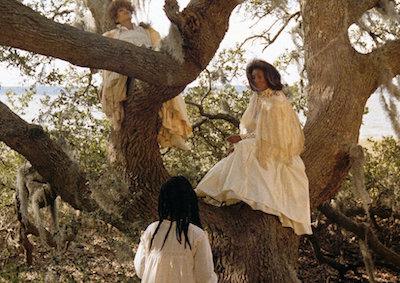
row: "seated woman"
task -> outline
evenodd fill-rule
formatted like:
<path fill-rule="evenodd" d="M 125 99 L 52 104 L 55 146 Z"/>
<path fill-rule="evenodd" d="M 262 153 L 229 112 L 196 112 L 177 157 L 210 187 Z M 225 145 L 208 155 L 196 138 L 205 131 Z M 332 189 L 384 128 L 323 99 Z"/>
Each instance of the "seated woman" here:
<path fill-rule="evenodd" d="M 304 135 L 298 118 L 290 103 L 283 92 L 279 72 L 270 64 L 261 60 L 255 60 L 247 66 L 246 71 L 250 87 L 255 92 L 251 98 L 248 106 L 241 119 L 240 128 L 240 135 L 231 136 L 227 140 L 233 144 L 233 152 L 216 164 L 205 176 L 197 186 L 196 191 L 199 196 L 214 205 L 233 204 L 242 201 L 248 204 L 254 209 L 278 216 L 283 226 L 293 228 L 296 234 L 312 234 L 311 224 L 308 179 L 305 172 L 305 166 L 300 156 L 304 147 Z"/>
<path fill-rule="evenodd" d="M 135 10 L 130 1 L 124 0 L 111 1 L 109 8 L 110 16 L 118 26 L 114 29 L 102 34 L 107 37 L 127 41 L 138 46 L 159 50 L 161 41 L 159 33 L 148 25 L 144 24 L 136 25 L 132 23 L 132 14 Z M 192 129 L 188 117 L 183 96 L 179 95 L 168 101 L 164 102 L 159 114 L 162 120 L 162 125 L 158 134 L 158 141 L 161 148 L 170 147 L 175 147 L 188 150 L 189 148 L 185 141 L 192 134 Z M 103 83 L 101 93 L 101 101 L 103 110 L 107 117 L 111 120 L 114 130 L 119 131 L 124 118 L 124 110 L 123 103 L 127 98 L 127 89 L 128 77 L 108 70 L 103 70 Z"/>

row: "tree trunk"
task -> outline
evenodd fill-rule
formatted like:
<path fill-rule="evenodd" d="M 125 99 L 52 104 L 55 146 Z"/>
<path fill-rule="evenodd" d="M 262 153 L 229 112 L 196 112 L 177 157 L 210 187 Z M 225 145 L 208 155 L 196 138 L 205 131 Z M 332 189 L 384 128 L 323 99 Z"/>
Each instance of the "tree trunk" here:
<path fill-rule="evenodd" d="M 160 99 L 166 97 L 168 88 L 157 88 L 149 85 L 141 81 L 130 79 L 128 82 L 128 97 L 124 104 L 124 117 L 120 131 L 112 131 L 110 139 L 112 148 L 110 153 L 116 164 L 122 169 L 128 182 L 131 195 L 126 196 L 129 200 L 138 196 L 134 209 L 141 214 L 143 220 L 147 221 L 155 218 L 157 209 L 158 193 L 158 189 L 161 185 L 169 176 L 163 164 L 157 139 L 157 134 L 161 122 L 158 113 L 162 104 Z M 127 209 L 124 218 L 130 219 L 131 209 Z M 160 98 L 149 102 L 147 97 L 150 95 Z"/>
<path fill-rule="evenodd" d="M 220 275 L 221 282 L 297 282 L 296 267 L 298 252 L 299 237 L 294 234 L 292 229 L 283 228 L 277 217 L 253 210 L 243 203 L 231 207 L 217 208 L 201 203 L 202 219 L 209 233 L 216 265 L 216 270 Z M 161 185 L 169 176 L 163 164 L 157 139 L 157 133 L 161 122 L 158 115 L 162 100 L 169 96 L 173 96 L 181 90 L 155 87 L 140 81 L 131 80 L 128 87 L 128 99 L 124 104 L 125 116 L 119 132 L 113 131 L 111 137 L 111 142 L 116 163 L 121 166 L 129 183 L 130 195 L 118 205 L 125 206 L 122 218 L 136 221 L 139 214 L 142 221 L 143 228 L 151 222 L 157 219 L 156 213 L 158 192 Z M 148 103 L 147 95 L 160 99 Z M 128 200 L 135 200 L 132 206 Z"/>
<path fill-rule="evenodd" d="M 216 270 L 219 275 L 220 282 L 299 282 L 297 277 L 299 237 L 293 233 L 293 229 L 282 227 L 278 217 L 253 210 L 248 206 L 242 203 L 230 207 L 216 208 L 209 209 L 209 214 L 202 219 L 207 219 L 211 244 L 212 244 Z M 208 210 L 202 209 L 203 212 Z"/>
<path fill-rule="evenodd" d="M 323 6 L 319 1 L 313 0 L 303 1 L 302 11 L 304 34 L 305 56 L 305 66 L 309 83 L 307 92 L 309 112 L 307 116 L 307 122 L 304 129 L 306 138 L 305 146 L 306 150 L 302 156 L 306 166 L 307 174 L 310 180 L 310 197 L 313 209 L 336 194 L 351 165 L 348 153 L 349 148 L 358 142 L 359 131 L 366 102 L 371 93 L 378 87 L 373 75 L 373 67 L 368 62 L 368 57 L 358 53 L 352 48 L 348 36 L 348 27 L 353 21 L 345 1 L 327 1 Z"/>
<path fill-rule="evenodd" d="M 123 215 L 117 218 L 102 211 L 91 197 L 90 190 L 84 174 L 48 136 L 41 128 L 28 124 L 11 112 L 4 104 L 0 103 L 0 140 L 26 157 L 62 198 L 75 207 L 89 212 L 100 211 L 100 217 L 129 235 L 134 236 L 132 223 L 141 220 L 143 227 L 156 218 L 157 199 L 159 187 L 169 176 L 163 165 L 157 141 L 157 135 L 160 124 L 158 112 L 163 102 L 176 95 L 204 69 L 214 55 L 228 27 L 229 17 L 232 11 L 241 1 L 230 0 L 218 1 L 194 0 L 180 13 L 173 9 L 166 14 L 178 27 L 183 39 L 184 63 L 180 64 L 167 55 L 73 29 L 46 19 L 15 1 L 0 0 L 0 20 L 5 31 L 0 34 L 0 44 L 19 48 L 64 59 L 79 65 L 95 68 L 104 68 L 138 78 L 142 81 L 131 81 L 127 100 L 124 105 L 125 118 L 120 132 L 112 132 L 110 140 L 117 165 L 122 167 L 129 185 L 130 192 L 117 205 L 122 207 Z M 382 80 L 380 67 L 382 57 L 393 75 L 400 74 L 400 40 L 390 42 L 368 55 L 358 54 L 350 45 L 347 32 L 348 27 L 366 11 L 377 4 L 379 0 L 301 0 L 305 48 L 305 66 L 309 82 L 308 94 L 310 110 L 305 128 L 306 150 L 302 156 L 310 183 L 310 194 L 312 209 L 335 195 L 350 166 L 348 150 L 357 140 L 365 103 L 371 93 L 378 87 Z M 203 222 L 210 235 L 217 271 L 222 282 L 298 282 L 296 274 L 299 239 L 290 228 L 283 228 L 277 217 L 256 211 L 243 204 L 219 208 L 202 203 L 201 208 Z M 127 54 L 125 61 L 116 60 L 122 54 Z M 172 8 L 177 1 L 167 0 Z"/>

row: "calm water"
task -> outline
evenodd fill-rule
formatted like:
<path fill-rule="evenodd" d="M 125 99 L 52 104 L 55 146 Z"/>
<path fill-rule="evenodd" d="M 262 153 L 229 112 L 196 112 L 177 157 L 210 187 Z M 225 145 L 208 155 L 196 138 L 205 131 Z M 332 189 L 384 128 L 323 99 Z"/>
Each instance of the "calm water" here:
<path fill-rule="evenodd" d="M 373 94 L 370 98 L 367 103 L 367 107 L 369 108 L 369 113 L 365 114 L 363 118 L 363 124 L 360 130 L 360 140 L 364 140 L 369 137 L 378 138 L 378 139 L 384 136 L 390 136 L 394 134 L 390 121 L 388 117 L 380 103 L 378 94 Z M 39 107 L 38 96 L 29 106 L 29 111 L 22 117 L 29 122 L 37 115 Z M 23 93 L 25 88 L 19 87 L 7 87 L 5 88 L 0 88 L 0 101 L 7 103 L 7 100 L 4 94 L 7 91 L 13 91 L 17 93 Z M 48 87 L 42 86 L 38 87 L 37 91 L 40 95 L 46 93 L 50 95 L 58 93 L 58 91 L 61 89 L 57 87 Z M 400 108 L 400 103 L 398 103 L 398 107 Z"/>

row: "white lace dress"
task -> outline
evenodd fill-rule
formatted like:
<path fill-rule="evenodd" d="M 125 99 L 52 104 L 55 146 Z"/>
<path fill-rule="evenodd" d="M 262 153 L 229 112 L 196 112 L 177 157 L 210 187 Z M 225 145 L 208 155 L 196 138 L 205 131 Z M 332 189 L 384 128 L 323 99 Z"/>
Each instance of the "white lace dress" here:
<path fill-rule="evenodd" d="M 268 89 L 262 93 L 253 95 L 246 110 L 241 119 L 240 128 L 240 133 L 242 140 L 234 145 L 234 152 L 218 162 L 205 176 L 198 185 L 196 189 L 197 194 L 208 202 L 215 205 L 228 205 L 243 201 L 254 209 L 278 216 L 283 226 L 293 228 L 296 234 L 312 234 L 311 225 L 308 178 L 305 173 L 305 167 L 300 155 L 304 148 L 304 135 L 298 118 L 290 103 L 282 91 L 273 91 Z"/>
<path fill-rule="evenodd" d="M 188 117 L 185 103 L 181 94 L 165 102 L 164 102 L 159 114 L 162 121 L 162 125 L 158 134 L 158 142 L 161 148 L 172 147 L 188 150 L 189 146 L 185 142 L 192 133 L 191 125 Z M 127 98 L 127 76 L 107 70 L 103 70 L 102 74 L 103 80 L 101 95 L 101 101 L 103 110 L 106 115 L 111 121 L 114 129 L 119 131 L 124 118 L 124 110 L 123 103 Z M 123 26 L 119 25 L 116 28 L 103 34 L 104 36 L 129 42 L 138 46 L 159 50 L 160 46 L 160 41 L 159 34 L 154 30 L 150 28 L 146 29 L 140 26 L 135 26 L 134 29 L 130 30 Z"/>

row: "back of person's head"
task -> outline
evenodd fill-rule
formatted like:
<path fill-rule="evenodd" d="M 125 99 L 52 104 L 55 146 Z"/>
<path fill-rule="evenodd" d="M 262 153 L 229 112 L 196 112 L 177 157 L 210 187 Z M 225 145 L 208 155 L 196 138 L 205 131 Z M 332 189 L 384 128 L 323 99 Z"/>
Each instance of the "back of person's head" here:
<path fill-rule="evenodd" d="M 176 237 L 179 243 L 182 243 L 182 233 L 184 236 L 184 243 L 185 249 L 187 243 L 191 249 L 191 245 L 188 236 L 189 225 L 192 224 L 202 228 L 199 214 L 198 201 L 197 197 L 193 188 L 189 181 L 184 176 L 176 176 L 171 178 L 161 186 L 159 197 L 158 210 L 159 218 L 159 222 L 150 242 L 150 248 L 152 247 L 153 241 L 161 225 L 164 220 L 170 220 L 170 226 L 164 238 L 163 244 L 161 248 L 163 247 L 174 222 L 176 223 Z"/>

